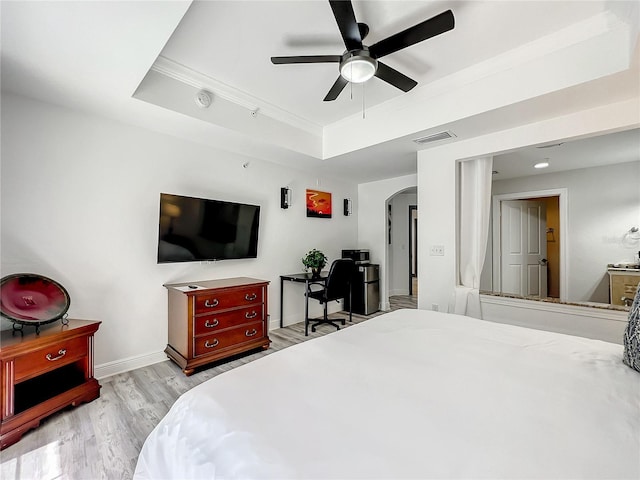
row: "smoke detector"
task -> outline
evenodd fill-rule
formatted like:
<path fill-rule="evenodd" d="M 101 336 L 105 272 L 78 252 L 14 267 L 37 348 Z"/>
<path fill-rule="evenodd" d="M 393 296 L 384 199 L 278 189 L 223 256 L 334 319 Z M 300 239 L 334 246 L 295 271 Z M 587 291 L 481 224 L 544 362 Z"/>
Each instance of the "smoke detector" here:
<path fill-rule="evenodd" d="M 196 94 L 195 99 L 194 99 L 197 106 L 201 108 L 207 108 L 211 105 L 212 101 L 212 96 L 209 92 L 202 90 Z"/>

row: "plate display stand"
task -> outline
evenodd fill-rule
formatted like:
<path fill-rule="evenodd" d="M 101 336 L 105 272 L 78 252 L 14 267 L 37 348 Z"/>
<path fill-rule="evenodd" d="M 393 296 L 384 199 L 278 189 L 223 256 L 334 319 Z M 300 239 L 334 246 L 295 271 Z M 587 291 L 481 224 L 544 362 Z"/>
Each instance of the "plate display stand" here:
<path fill-rule="evenodd" d="M 26 325 L 35 327 L 35 334 L 39 335 L 41 326 L 61 319 L 62 325 L 68 325 L 67 312 L 70 305 L 70 297 L 65 288 L 57 282 L 47 277 L 38 274 L 26 273 L 7 275 L 0 282 L 0 314 L 13 322 L 13 332 L 24 333 L 22 328 Z"/>

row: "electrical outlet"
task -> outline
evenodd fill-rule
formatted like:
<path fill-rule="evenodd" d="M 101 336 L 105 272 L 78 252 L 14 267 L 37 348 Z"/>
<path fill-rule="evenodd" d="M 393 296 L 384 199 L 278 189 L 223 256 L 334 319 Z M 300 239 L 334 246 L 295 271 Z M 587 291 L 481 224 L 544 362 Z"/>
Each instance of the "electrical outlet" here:
<path fill-rule="evenodd" d="M 432 304 L 432 311 L 439 311 L 439 305 L 437 304 Z"/>
<path fill-rule="evenodd" d="M 430 256 L 444 256 L 444 246 L 442 245 L 432 245 L 430 248 Z"/>

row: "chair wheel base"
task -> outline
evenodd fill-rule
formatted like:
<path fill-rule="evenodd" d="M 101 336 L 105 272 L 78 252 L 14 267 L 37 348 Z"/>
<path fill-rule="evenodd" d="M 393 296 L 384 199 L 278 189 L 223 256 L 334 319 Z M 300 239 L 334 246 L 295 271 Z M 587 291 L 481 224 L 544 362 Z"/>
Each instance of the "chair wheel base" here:
<path fill-rule="evenodd" d="M 316 332 L 316 328 L 317 326 L 325 324 L 333 326 L 338 330 L 340 330 L 340 325 L 336 323 L 332 320 L 314 320 L 315 323 L 310 325 L 311 326 L 311 330 L 312 332 Z M 345 325 L 345 321 L 341 319 L 342 325 Z"/>

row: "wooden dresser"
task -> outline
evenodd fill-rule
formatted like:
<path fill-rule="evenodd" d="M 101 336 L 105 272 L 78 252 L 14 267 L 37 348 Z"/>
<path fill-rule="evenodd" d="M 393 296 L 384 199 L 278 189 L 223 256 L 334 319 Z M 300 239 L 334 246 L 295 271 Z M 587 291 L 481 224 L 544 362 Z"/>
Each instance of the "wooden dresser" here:
<path fill-rule="evenodd" d="M 99 398 L 101 386 L 93 376 L 93 337 L 101 322 L 85 320 L 70 320 L 67 326 L 58 322 L 40 327 L 40 334 L 36 335 L 34 327 L 24 326 L 24 334 L 17 333 L 13 334 L 11 330 L 2 332 L 0 354 L 1 414 L 0 432 L 2 449 L 18 441 L 27 430 L 38 426 L 43 418 L 63 408 Z"/>
<path fill-rule="evenodd" d="M 236 278 L 164 285 L 168 290 L 168 343 L 165 353 L 182 368 L 185 375 L 191 375 L 197 367 L 241 353 L 259 348 L 267 349 L 270 343 L 268 336 L 267 281 L 242 277 Z"/>

